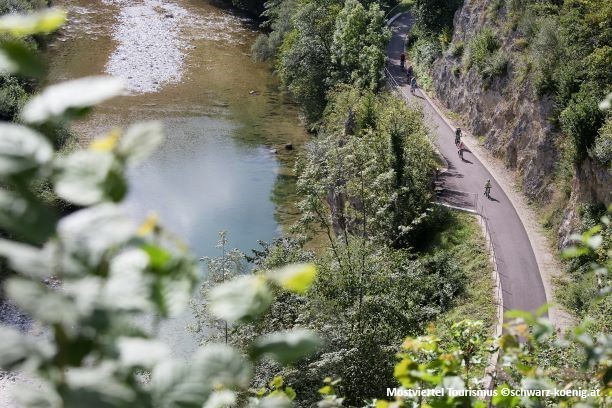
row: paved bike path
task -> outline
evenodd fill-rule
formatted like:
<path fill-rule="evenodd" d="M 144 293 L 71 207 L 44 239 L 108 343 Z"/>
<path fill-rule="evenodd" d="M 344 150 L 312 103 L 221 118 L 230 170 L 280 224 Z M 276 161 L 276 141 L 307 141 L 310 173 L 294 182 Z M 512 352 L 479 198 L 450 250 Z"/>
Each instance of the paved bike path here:
<path fill-rule="evenodd" d="M 410 93 L 406 75 L 400 68 L 400 55 L 404 49 L 404 40 L 412 24 L 412 19 L 409 13 L 404 13 L 394 20 L 390 26 L 392 37 L 387 49 L 388 62 L 387 67 L 390 73 L 398 84 L 408 102 L 419 104 L 423 109 L 426 121 L 437 138 L 436 144 L 448 163 L 448 171 L 441 176 L 444 188 L 477 194 L 478 206 L 483 208 L 488 221 L 492 244 L 494 244 L 501 284 L 504 310 L 516 309 L 534 311 L 547 302 L 544 287 L 534 253 L 526 231 L 514 207 L 500 186 L 484 165 L 469 151 L 464 151 L 463 160 L 459 157 L 454 143 L 455 129 L 450 127 L 422 95 L 418 89 L 413 97 Z M 484 186 L 487 179 L 492 182 L 491 199 L 484 197 Z"/>

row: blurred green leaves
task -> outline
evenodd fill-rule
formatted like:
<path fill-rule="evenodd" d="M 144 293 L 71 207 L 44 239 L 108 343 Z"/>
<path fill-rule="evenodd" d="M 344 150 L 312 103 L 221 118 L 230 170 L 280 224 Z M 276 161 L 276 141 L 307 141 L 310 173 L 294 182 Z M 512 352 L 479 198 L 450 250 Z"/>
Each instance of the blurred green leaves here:
<path fill-rule="evenodd" d="M 289 331 L 272 333 L 258 338 L 251 347 L 251 354 L 252 358 L 268 357 L 273 359 L 283 365 L 290 364 L 310 355 L 317 351 L 322 346 L 322 341 L 313 331 L 304 329 L 297 329 Z"/>
<path fill-rule="evenodd" d="M 0 177 L 14 177 L 43 170 L 44 171 L 50 162 L 53 156 L 53 149 L 50 143 L 45 137 L 34 131 L 24 126 L 5 123 L 0 123 Z"/>
<path fill-rule="evenodd" d="M 47 10 L 25 14 L 8 14 L 0 17 L 0 34 L 8 34 L 17 37 L 23 37 L 38 34 L 47 34 L 56 30 L 62 26 L 66 20 L 67 16 L 65 11 L 58 9 L 47 9 Z"/>
<path fill-rule="evenodd" d="M 273 295 L 264 278 L 259 276 L 244 276 L 222 284 L 214 288 L 211 292 L 209 297 L 210 303 L 210 311 L 218 318 L 232 323 L 237 322 L 249 322 L 254 320 L 260 316 L 268 307 L 273 299 Z"/>
<path fill-rule="evenodd" d="M 36 78 L 42 77 L 45 71 L 45 66 L 41 58 L 36 55 L 24 42 L 12 40 L 0 40 L 0 72 L 11 74 L 18 74 Z"/>
<path fill-rule="evenodd" d="M 80 205 L 91 205 L 106 201 L 118 202 L 123 199 L 127 191 L 127 182 L 124 177 L 123 167 L 112 153 L 87 150 L 77 151 L 58 161 L 55 188 L 56 194 L 68 201 Z"/>
<path fill-rule="evenodd" d="M 39 124 L 50 121 L 65 120 L 79 117 L 87 113 L 91 107 L 121 94 L 124 88 L 123 80 L 115 77 L 93 76 L 69 81 L 49 86 L 41 93 L 30 99 L 23 109 L 21 116 L 26 123 Z"/>
<path fill-rule="evenodd" d="M 66 13 L 58 9 L 48 9 L 48 10 L 27 14 L 8 14 L 0 17 L 0 34 L 2 37 L 0 40 L 0 72 L 4 73 L 22 75 L 38 78 L 42 77 L 45 71 L 45 67 L 42 59 L 21 39 L 32 35 L 49 33 L 56 30 L 63 24 L 66 19 Z"/>
<path fill-rule="evenodd" d="M 151 216 L 139 229 L 126 217 L 120 204 L 127 192 L 126 168 L 146 159 L 163 141 L 162 126 L 159 122 L 135 124 L 123 132 L 117 129 L 94 141 L 89 148 L 66 153 L 55 152 L 48 129 L 88 113 L 92 107 L 122 93 L 124 85 L 120 79 L 108 77 L 88 77 L 50 86 L 28 101 L 21 112 L 22 121 L 39 129 L 8 123 L 0 123 L 0 227 L 9 234 L 6 239 L 0 239 L 0 253 L 19 276 L 8 278 L 3 288 L 8 297 L 49 333 L 48 340 L 32 342 L 15 330 L 0 327 L 0 369 L 26 369 L 37 376 L 37 388 L 18 388 L 16 398 L 23 406 L 168 407 L 223 407 L 236 403 L 238 392 L 248 389 L 253 373 L 252 359 L 227 345 L 209 345 L 198 350 L 189 361 L 174 361 L 168 347 L 155 338 L 157 325 L 150 327 L 141 321 L 176 316 L 187 306 L 200 274 L 196 261 L 177 238 L 168 233 Z M 268 273 L 245 276 L 217 287 L 211 294 L 210 307 L 218 317 L 233 323 L 253 321 L 266 311 L 273 299 L 272 280 L 281 287 L 299 293 L 306 291 L 314 279 L 316 271 L 308 264 Z M 0 35 L 17 37 L 0 41 L 0 70 L 20 75 L 40 76 L 44 69 L 39 59 L 19 37 L 55 31 L 63 22 L 66 14 L 56 9 L 28 15 L 0 16 Z M 284 364 L 314 352 L 320 341 L 311 332 L 297 331 L 262 337 L 253 351 L 258 356 L 271 356 Z M 61 200 L 79 207 L 59 218 L 53 206 L 40 198 L 34 187 L 40 184 L 50 186 Z M 263 399 L 261 406 L 280 406 L 270 396 Z M 50 285 L 51 278 L 57 278 L 58 286 Z M 150 375 L 150 381 L 142 381 L 142 375 Z"/>
<path fill-rule="evenodd" d="M 305 293 L 314 281 L 316 274 L 316 267 L 312 264 L 293 264 L 271 272 L 269 275 L 271 279 L 283 288 L 289 291 L 300 294 Z"/>
<path fill-rule="evenodd" d="M 149 156 L 163 141 L 163 131 L 161 122 L 152 121 L 136 124 L 129 127 L 123 136 L 119 139 L 117 147 L 118 155 L 126 160 L 128 164 L 137 164 Z"/>

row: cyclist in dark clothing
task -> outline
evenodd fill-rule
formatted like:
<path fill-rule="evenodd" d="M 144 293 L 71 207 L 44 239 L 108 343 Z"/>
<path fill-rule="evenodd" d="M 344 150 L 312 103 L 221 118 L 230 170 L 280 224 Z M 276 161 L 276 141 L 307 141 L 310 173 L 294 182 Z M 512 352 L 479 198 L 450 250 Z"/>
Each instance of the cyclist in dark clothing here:
<path fill-rule="evenodd" d="M 485 184 L 485 190 L 484 195 L 488 198 L 490 198 L 491 184 L 491 183 L 490 179 L 488 179 Z"/>
<path fill-rule="evenodd" d="M 406 60 L 406 57 L 404 53 L 401 53 L 400 58 L 400 65 L 402 70 L 404 69 Z"/>
<path fill-rule="evenodd" d="M 462 132 L 460 128 L 457 128 L 455 134 L 455 144 L 457 145 L 459 144 L 461 140 Z"/>

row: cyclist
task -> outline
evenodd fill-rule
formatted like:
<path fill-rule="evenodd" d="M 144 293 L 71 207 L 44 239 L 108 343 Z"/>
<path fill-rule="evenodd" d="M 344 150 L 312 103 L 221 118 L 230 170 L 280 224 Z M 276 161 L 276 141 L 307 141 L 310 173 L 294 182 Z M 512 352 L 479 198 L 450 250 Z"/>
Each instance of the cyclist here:
<path fill-rule="evenodd" d="M 457 144 L 458 149 L 458 153 L 462 160 L 463 160 L 463 151 L 465 148 L 465 144 L 464 146 L 463 142 L 459 142 L 461 143 Z"/>
<path fill-rule="evenodd" d="M 455 143 L 457 146 L 460 142 L 462 134 L 462 132 L 460 128 L 457 128 L 455 134 Z"/>
<path fill-rule="evenodd" d="M 416 77 L 412 76 L 412 78 L 410 82 L 411 88 L 410 86 L 410 91 L 414 96 L 415 90 L 417 88 L 417 84 Z"/>
<path fill-rule="evenodd" d="M 488 198 L 490 198 L 491 182 L 488 178 L 485 184 L 485 190 L 484 195 Z"/>
<path fill-rule="evenodd" d="M 406 71 L 407 76 L 408 80 L 409 82 L 413 74 L 413 67 L 411 66 L 409 66 Z"/>
<path fill-rule="evenodd" d="M 406 57 L 404 53 L 401 53 L 400 58 L 400 65 L 402 70 L 404 69 L 405 65 Z"/>

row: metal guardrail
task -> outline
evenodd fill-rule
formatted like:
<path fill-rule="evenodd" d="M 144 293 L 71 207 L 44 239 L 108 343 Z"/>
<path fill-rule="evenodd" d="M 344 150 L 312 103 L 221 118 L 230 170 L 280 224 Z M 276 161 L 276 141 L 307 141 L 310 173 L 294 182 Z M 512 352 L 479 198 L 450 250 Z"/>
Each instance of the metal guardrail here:
<path fill-rule="evenodd" d="M 402 97 L 407 101 L 409 97 L 403 90 L 397 81 L 386 66 L 385 66 L 384 70 L 387 78 L 392 86 L 393 90 L 395 91 Z"/>
<path fill-rule="evenodd" d="M 489 225 L 488 217 L 483 203 L 478 198 L 476 194 L 477 211 L 487 239 L 489 252 L 492 259 L 493 270 L 494 288 L 495 293 L 497 321 L 495 327 L 495 337 L 499 337 L 502 335 L 503 315 L 503 296 L 500 275 L 498 268 L 498 261 L 496 249 L 492 239 L 493 233 Z M 485 389 L 492 390 L 495 385 L 497 363 L 499 359 L 499 350 L 490 355 L 489 363 L 485 371 Z"/>

